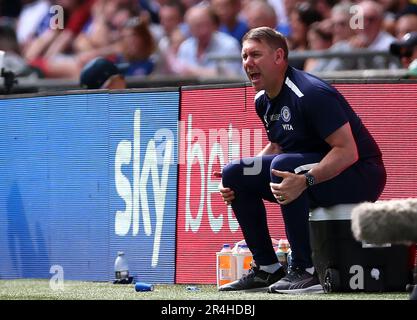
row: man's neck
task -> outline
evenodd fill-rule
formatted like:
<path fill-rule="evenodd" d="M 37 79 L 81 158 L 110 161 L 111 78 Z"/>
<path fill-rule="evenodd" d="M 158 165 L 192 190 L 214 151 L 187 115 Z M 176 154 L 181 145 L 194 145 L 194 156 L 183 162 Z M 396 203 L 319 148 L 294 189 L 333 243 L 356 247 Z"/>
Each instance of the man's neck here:
<path fill-rule="evenodd" d="M 266 90 L 266 93 L 269 99 L 273 99 L 278 96 L 281 91 L 283 85 L 286 77 L 286 73 L 288 66 L 286 66 L 284 70 L 281 74 L 280 78 L 278 79 L 277 84 L 275 87 L 270 89 L 271 90 Z"/>

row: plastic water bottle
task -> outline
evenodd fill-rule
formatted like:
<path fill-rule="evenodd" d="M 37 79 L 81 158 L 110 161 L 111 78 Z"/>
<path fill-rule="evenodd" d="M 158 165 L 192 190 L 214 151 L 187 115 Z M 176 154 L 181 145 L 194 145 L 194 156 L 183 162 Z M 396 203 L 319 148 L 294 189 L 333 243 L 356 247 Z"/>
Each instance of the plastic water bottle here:
<path fill-rule="evenodd" d="M 278 244 L 278 248 L 276 252 L 276 253 L 278 260 L 279 263 L 286 268 L 288 267 L 288 263 L 287 259 L 289 247 L 289 243 L 288 240 L 284 239 L 280 239 Z"/>
<path fill-rule="evenodd" d="M 116 259 L 114 264 L 115 276 L 117 280 L 123 279 L 127 279 L 129 276 L 129 269 L 127 260 L 124 253 L 125 252 L 119 251 Z"/>
<path fill-rule="evenodd" d="M 216 257 L 217 255 L 217 285 L 218 287 L 231 282 L 234 280 L 233 269 L 234 271 L 233 263 L 233 259 L 232 250 L 229 244 L 224 244 L 220 252 L 217 252 Z"/>
<path fill-rule="evenodd" d="M 240 245 L 240 250 L 237 252 L 236 257 L 236 278 L 239 279 L 243 276 L 248 274 L 251 267 L 251 264 L 253 260 L 253 257 L 251 252 L 246 244 L 242 244 L 244 245 Z"/>

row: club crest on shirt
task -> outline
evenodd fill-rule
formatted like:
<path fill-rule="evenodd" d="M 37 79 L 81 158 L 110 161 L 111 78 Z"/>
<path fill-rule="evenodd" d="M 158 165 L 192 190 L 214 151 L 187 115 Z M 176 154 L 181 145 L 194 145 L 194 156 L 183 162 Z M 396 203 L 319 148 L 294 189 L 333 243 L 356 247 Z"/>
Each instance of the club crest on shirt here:
<path fill-rule="evenodd" d="M 289 106 L 283 106 L 281 109 L 281 116 L 283 121 L 288 122 L 290 121 L 291 117 L 291 113 L 289 108 L 287 107 Z"/>

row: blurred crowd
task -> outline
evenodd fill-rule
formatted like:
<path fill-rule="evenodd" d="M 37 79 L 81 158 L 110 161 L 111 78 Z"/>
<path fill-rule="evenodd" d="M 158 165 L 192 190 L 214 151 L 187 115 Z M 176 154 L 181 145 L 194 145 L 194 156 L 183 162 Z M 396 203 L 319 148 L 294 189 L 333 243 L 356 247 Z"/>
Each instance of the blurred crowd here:
<path fill-rule="evenodd" d="M 91 61 L 98 57 L 103 57 L 113 62 L 124 76 L 172 75 L 176 76 L 223 77 L 239 77 L 243 75 L 240 59 L 241 39 L 248 30 L 255 27 L 266 26 L 274 28 L 287 36 L 291 51 L 325 50 L 329 52 L 346 52 L 362 49 L 391 52 L 397 59 L 387 64 L 386 60 L 377 56 L 365 59 L 343 58 L 307 58 L 296 62 L 294 66 L 309 72 L 364 69 L 406 68 L 417 58 L 417 26 L 417 0 L 346 1 L 342 0 L 215 0 L 207 1 L 185 0 L 65 0 L 1 0 L 0 5 L 0 49 L 6 52 L 4 66 L 20 76 L 78 79 L 83 68 Z"/>

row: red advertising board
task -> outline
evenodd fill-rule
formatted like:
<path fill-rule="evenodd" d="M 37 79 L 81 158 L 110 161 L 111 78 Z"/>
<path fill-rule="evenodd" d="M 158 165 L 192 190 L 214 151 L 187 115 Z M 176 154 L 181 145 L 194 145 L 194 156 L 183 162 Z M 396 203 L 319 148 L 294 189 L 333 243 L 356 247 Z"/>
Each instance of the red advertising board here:
<path fill-rule="evenodd" d="M 383 193 L 380 199 L 389 199 L 398 198 L 417 197 L 417 175 L 413 173 L 417 165 L 417 84 L 340 84 L 335 86 L 347 99 L 354 109 L 360 116 L 362 120 L 376 140 L 383 154 L 383 158 L 387 171 L 387 184 Z"/>
<path fill-rule="evenodd" d="M 219 179 L 212 177 L 212 172 L 218 170 L 231 160 L 242 157 L 256 155 L 265 144 L 266 140 L 263 127 L 254 110 L 254 90 L 249 87 L 236 87 L 213 89 L 186 89 L 182 91 L 180 117 L 178 201 L 176 274 L 176 283 L 216 283 L 216 252 L 220 250 L 223 243 L 233 243 L 242 239 L 242 235 L 231 209 L 223 203 L 217 189 Z M 410 174 L 417 165 L 417 84 L 339 84 L 334 86 L 341 91 L 352 105 L 376 139 L 382 150 L 388 174 L 388 183 L 381 199 L 417 197 L 417 175 Z M 277 239 L 286 238 L 279 205 L 267 204 L 268 218 L 271 236 Z"/>
<path fill-rule="evenodd" d="M 231 160 L 258 153 L 266 142 L 262 125 L 253 112 L 253 99 L 247 102 L 246 87 L 234 88 L 187 90 L 182 91 L 179 157 L 177 241 L 176 283 L 214 283 L 216 279 L 215 269 L 216 252 L 220 250 L 223 243 L 233 243 L 243 238 L 240 229 L 231 209 L 224 204 L 218 192 L 219 179 L 212 177 L 212 172 L 221 168 Z M 269 215 L 272 237 L 284 237 L 283 226 L 279 206 L 275 205 Z"/>

